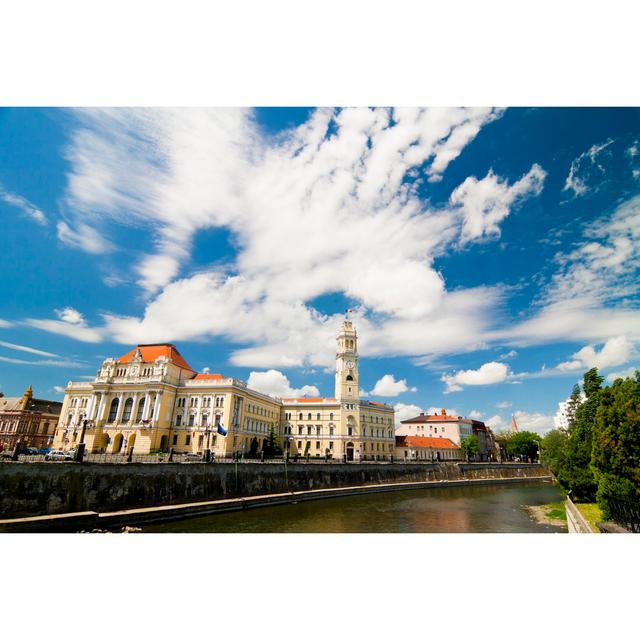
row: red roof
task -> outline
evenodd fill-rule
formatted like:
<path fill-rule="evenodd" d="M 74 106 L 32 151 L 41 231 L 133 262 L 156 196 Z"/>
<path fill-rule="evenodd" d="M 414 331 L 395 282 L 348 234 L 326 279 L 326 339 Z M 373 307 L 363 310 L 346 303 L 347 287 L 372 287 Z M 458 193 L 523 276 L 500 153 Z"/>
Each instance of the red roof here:
<path fill-rule="evenodd" d="M 222 374 L 216 373 L 213 374 L 209 373 L 199 373 L 192 379 L 195 380 L 218 379 L 223 379 L 226 377 Z"/>
<path fill-rule="evenodd" d="M 166 356 L 176 365 L 181 368 L 191 371 L 193 370 L 180 354 L 175 346 L 171 344 L 151 344 L 147 345 L 139 345 L 128 352 L 124 355 L 118 358 L 118 362 L 125 363 L 130 362 L 138 349 L 140 350 L 143 362 L 148 363 L 153 363 L 159 356 Z"/>
<path fill-rule="evenodd" d="M 447 438 L 439 438 L 424 436 L 396 436 L 396 447 L 400 447 L 405 446 L 419 448 L 450 449 L 459 449 L 460 447 Z"/>

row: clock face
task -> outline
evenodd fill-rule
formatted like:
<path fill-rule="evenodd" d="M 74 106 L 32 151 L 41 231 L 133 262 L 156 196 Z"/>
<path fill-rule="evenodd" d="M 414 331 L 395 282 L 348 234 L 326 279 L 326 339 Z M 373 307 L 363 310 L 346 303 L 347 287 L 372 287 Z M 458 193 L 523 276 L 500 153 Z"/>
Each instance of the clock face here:
<path fill-rule="evenodd" d="M 346 366 L 350 369 L 352 369 L 354 366 L 354 362 L 349 360 L 349 361 L 346 362 Z"/>

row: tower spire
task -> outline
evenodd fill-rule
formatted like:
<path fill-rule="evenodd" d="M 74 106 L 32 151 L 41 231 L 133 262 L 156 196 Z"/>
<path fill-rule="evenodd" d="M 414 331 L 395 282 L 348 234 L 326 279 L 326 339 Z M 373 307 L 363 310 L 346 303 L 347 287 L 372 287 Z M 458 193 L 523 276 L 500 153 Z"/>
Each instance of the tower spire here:
<path fill-rule="evenodd" d="M 513 414 L 512 413 L 511 426 L 512 433 L 518 433 L 519 431 L 518 426 L 515 419 L 515 415 Z"/>

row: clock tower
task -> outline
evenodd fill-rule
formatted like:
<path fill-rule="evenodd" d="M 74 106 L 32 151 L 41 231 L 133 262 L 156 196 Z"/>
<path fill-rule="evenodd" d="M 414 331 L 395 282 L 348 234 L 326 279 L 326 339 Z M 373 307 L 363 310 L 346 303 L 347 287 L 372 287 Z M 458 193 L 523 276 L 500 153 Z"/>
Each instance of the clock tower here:
<path fill-rule="evenodd" d="M 358 356 L 357 349 L 357 335 L 352 323 L 350 320 L 344 320 L 340 331 L 337 337 L 336 368 L 335 396 L 339 401 L 350 400 L 358 402 L 359 396 Z"/>

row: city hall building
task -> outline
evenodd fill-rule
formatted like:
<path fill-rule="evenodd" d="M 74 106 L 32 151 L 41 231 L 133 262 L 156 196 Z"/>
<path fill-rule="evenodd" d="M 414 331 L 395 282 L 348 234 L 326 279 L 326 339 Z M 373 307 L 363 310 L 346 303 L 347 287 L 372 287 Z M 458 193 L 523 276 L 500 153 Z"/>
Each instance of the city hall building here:
<path fill-rule="evenodd" d="M 391 459 L 394 447 L 394 408 L 388 405 L 360 400 L 357 335 L 351 321 L 345 320 L 337 337 L 335 398 L 275 398 L 249 388 L 245 382 L 219 374 L 195 372 L 172 344 L 139 345 L 118 359 L 105 359 L 93 382 L 68 382 L 53 446 L 67 450 L 75 448 L 82 440 L 90 453 L 149 453 L 163 451 L 202 453 L 209 448 L 218 458 L 240 453 L 255 455 L 264 449 L 272 429 L 291 456 L 300 456 L 379 460 Z"/>

